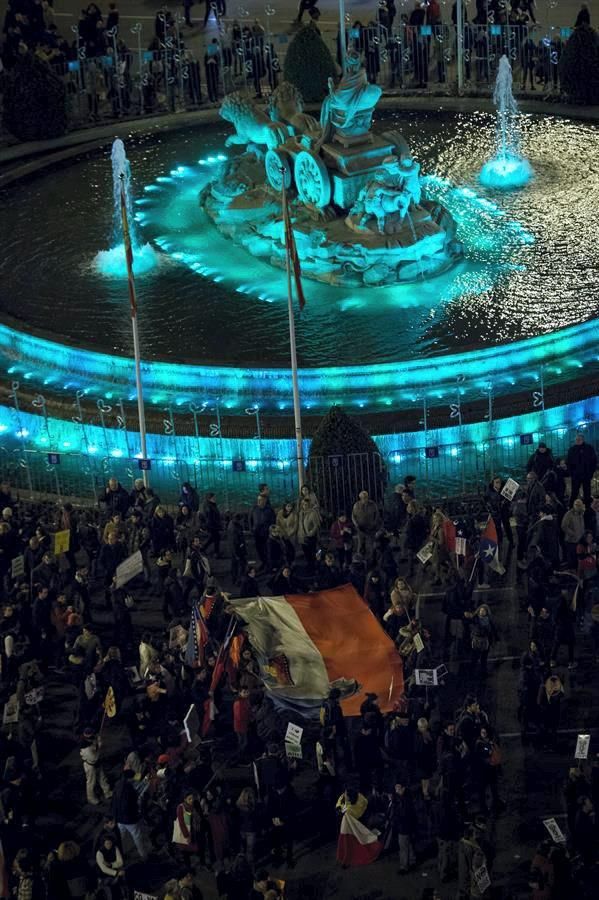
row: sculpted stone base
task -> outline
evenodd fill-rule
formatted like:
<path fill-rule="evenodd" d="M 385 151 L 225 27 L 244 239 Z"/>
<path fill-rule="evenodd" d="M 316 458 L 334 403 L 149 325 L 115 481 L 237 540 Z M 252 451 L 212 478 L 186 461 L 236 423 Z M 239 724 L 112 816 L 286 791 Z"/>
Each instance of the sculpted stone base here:
<path fill-rule="evenodd" d="M 359 218 L 339 208 L 333 203 L 321 211 L 315 221 L 315 211 L 294 200 L 292 189 L 289 193 L 295 239 L 304 277 L 333 284 L 352 286 L 372 286 L 404 283 L 434 276 L 446 270 L 461 258 L 463 248 L 455 239 L 455 225 L 449 213 L 437 204 L 421 198 L 407 215 L 389 213 L 385 218 L 384 232 L 380 234 L 375 217 L 366 212 Z M 273 266 L 285 268 L 285 255 L 280 194 L 264 183 L 262 164 L 251 151 L 227 163 L 218 181 L 207 186 L 200 196 L 200 204 L 219 231 L 247 249 L 251 255 L 263 258 Z"/>

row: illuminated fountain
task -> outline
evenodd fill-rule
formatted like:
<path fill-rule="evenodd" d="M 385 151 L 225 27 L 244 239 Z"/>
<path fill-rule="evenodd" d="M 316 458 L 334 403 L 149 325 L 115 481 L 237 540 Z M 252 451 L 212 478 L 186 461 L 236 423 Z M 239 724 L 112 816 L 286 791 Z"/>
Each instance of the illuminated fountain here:
<path fill-rule="evenodd" d="M 366 288 L 397 285 L 433 278 L 453 267 L 463 256 L 463 244 L 456 237 L 456 222 L 442 200 L 427 198 L 419 166 L 401 132 L 373 133 L 370 125 L 382 89 L 369 83 L 357 53 L 347 53 L 343 77 L 336 87 L 330 79 L 329 92 L 322 106 L 319 121 L 303 112 L 303 99 L 295 87 L 284 81 L 272 95 L 268 115 L 241 94 L 228 95 L 221 105 L 221 116 L 235 127 L 235 134 L 228 137 L 227 145 L 239 145 L 245 150 L 222 166 L 218 177 L 203 188 L 199 203 L 219 231 L 255 257 L 263 257 L 274 267 L 285 268 L 281 199 L 283 184 L 289 192 L 295 238 L 305 277 L 336 286 Z"/>
<path fill-rule="evenodd" d="M 496 133 L 497 147 L 495 156 L 485 163 L 480 173 L 479 180 L 482 185 L 489 188 L 504 190 L 516 189 L 525 186 L 534 175 L 529 162 L 520 155 L 518 122 L 518 106 L 512 92 L 512 69 L 507 56 L 503 55 L 499 63 L 493 98 L 497 111 Z"/>
<path fill-rule="evenodd" d="M 112 247 L 105 251 L 99 251 L 94 260 L 94 265 L 103 276 L 115 278 L 127 278 L 126 261 L 122 235 L 121 191 L 124 186 L 125 200 L 133 253 L 133 267 L 135 275 L 143 275 L 155 268 L 158 263 L 158 256 L 149 243 L 140 244 L 136 231 L 132 206 L 131 181 L 131 170 L 122 139 L 117 139 L 113 142 L 111 155 L 113 182 L 113 220 Z"/>

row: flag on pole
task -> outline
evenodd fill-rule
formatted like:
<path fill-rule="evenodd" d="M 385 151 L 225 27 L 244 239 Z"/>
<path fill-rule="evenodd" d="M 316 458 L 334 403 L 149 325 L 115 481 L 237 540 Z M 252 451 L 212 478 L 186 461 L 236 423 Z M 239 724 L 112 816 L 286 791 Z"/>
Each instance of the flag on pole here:
<path fill-rule="evenodd" d="M 103 707 L 106 715 L 109 719 L 115 716 L 117 712 L 116 701 L 113 688 L 112 686 L 109 686 L 103 703 Z"/>
<path fill-rule="evenodd" d="M 198 607 L 197 601 L 194 601 L 192 608 L 191 615 L 189 632 L 186 651 L 186 663 L 190 666 L 202 666 L 204 659 L 204 653 L 209 637 L 205 621 Z"/>
<path fill-rule="evenodd" d="M 136 298 L 133 268 L 133 256 L 129 229 L 124 182 L 124 176 L 122 176 L 120 198 L 123 235 L 123 240 L 127 266 L 129 294 L 131 313 L 132 318 L 136 316 L 137 309 L 136 304 Z"/>
<path fill-rule="evenodd" d="M 502 565 L 499 559 L 499 547 L 496 526 L 490 515 L 480 538 L 479 554 L 484 563 L 494 571 L 501 575 L 505 573 L 505 569 Z"/>
<path fill-rule="evenodd" d="M 366 865 L 376 860 L 383 849 L 378 833 L 367 828 L 363 823 L 348 812 L 345 812 L 342 817 L 337 848 L 337 861 L 346 866 Z"/>
<path fill-rule="evenodd" d="M 291 222 L 286 192 L 283 186 L 282 197 L 283 214 L 286 250 L 292 268 L 300 312 L 304 309 L 305 303 L 301 279 L 301 269 L 293 229 Z"/>
<path fill-rule="evenodd" d="M 446 548 L 449 553 L 452 554 L 456 553 L 456 527 L 455 522 L 448 518 L 444 518 L 443 523 L 443 530 Z"/>

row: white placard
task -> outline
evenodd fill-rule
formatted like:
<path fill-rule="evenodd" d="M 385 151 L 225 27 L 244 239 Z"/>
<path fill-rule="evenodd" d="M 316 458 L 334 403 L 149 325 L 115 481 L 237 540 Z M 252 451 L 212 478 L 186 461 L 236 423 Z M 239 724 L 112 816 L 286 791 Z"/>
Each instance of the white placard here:
<path fill-rule="evenodd" d="M 136 891 L 134 890 L 133 900 L 158 900 L 157 895 L 153 895 L 142 892 Z"/>
<path fill-rule="evenodd" d="M 437 669 L 415 669 L 414 673 L 415 675 L 415 681 L 417 686 L 437 686 L 438 684 Z"/>
<path fill-rule="evenodd" d="M 512 501 L 514 497 L 519 489 L 519 483 L 510 477 L 509 477 L 501 491 L 501 495 L 507 499 L 508 501 Z"/>
<path fill-rule="evenodd" d="M 117 588 L 119 588 L 126 584 L 130 580 L 143 572 L 143 560 L 141 550 L 138 550 L 122 562 L 116 569 L 115 583 Z"/>
<path fill-rule="evenodd" d="M 547 830 L 554 842 L 559 843 L 565 843 L 566 839 L 564 835 L 556 821 L 555 818 L 548 818 L 550 819 L 543 820 L 543 824 Z"/>
<path fill-rule="evenodd" d="M 423 566 L 431 559 L 433 552 L 433 546 L 432 542 L 428 542 L 423 546 L 417 554 L 417 557 Z"/>
<path fill-rule="evenodd" d="M 285 741 L 294 744 L 300 744 L 303 733 L 303 728 L 299 726 L 292 723 L 288 723 L 287 730 L 285 736 Z"/>
<path fill-rule="evenodd" d="M 424 650 L 424 643 L 420 634 L 416 632 L 413 638 L 414 645 L 418 654 Z"/>
<path fill-rule="evenodd" d="M 20 555 L 12 559 L 11 566 L 11 578 L 15 579 L 24 575 L 24 555 Z"/>
<path fill-rule="evenodd" d="M 480 868 L 473 870 L 474 877 L 477 887 L 481 894 L 485 892 L 491 885 L 491 880 L 485 863 Z"/>
<path fill-rule="evenodd" d="M 578 734 L 577 741 L 575 753 L 575 759 L 587 759 L 589 751 L 590 743 L 590 734 Z"/>
<path fill-rule="evenodd" d="M 302 759 L 302 748 L 300 744 L 285 741 L 285 750 L 287 758 Z"/>

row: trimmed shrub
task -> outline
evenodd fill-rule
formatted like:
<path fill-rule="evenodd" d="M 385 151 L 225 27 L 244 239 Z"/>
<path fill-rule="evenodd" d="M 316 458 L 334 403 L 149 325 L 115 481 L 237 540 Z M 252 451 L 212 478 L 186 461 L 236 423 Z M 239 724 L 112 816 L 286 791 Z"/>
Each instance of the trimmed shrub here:
<path fill-rule="evenodd" d="M 300 92 L 305 102 L 321 102 L 328 92 L 328 78 L 336 76 L 336 65 L 330 52 L 323 40 L 319 30 L 313 22 L 299 29 L 291 42 L 285 56 L 284 73 L 284 79 L 294 85 Z"/>
<path fill-rule="evenodd" d="M 563 49 L 559 64 L 560 81 L 562 89 L 572 102 L 591 105 L 599 104 L 599 37 L 596 31 L 586 24 L 574 29 Z"/>
<path fill-rule="evenodd" d="M 32 54 L 28 53 L 19 57 L 14 68 L 7 73 L 5 85 L 3 122 L 8 131 L 21 141 L 39 140 L 59 137 L 65 133 L 67 126 L 66 97 L 65 85 L 59 76 L 55 74 L 47 64 Z"/>
<path fill-rule="evenodd" d="M 309 483 L 318 497 L 323 508 L 333 516 L 343 512 L 349 513 L 361 490 L 368 490 L 372 499 L 382 502 L 385 485 L 385 470 L 376 444 L 362 426 L 335 405 L 322 420 L 315 433 L 311 444 L 307 474 Z"/>

